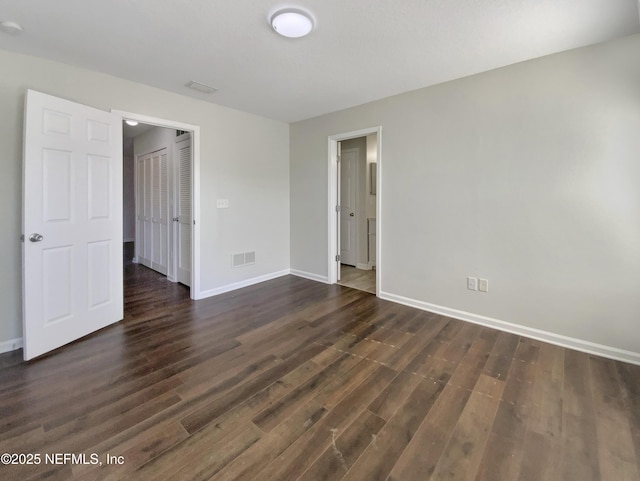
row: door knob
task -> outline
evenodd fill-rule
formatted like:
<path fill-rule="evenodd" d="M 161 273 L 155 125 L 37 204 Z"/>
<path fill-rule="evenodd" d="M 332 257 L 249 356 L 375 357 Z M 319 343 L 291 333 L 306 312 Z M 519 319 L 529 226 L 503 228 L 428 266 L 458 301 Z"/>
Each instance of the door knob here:
<path fill-rule="evenodd" d="M 29 240 L 32 242 L 39 242 L 43 240 L 43 236 L 42 235 L 37 233 L 34 233 L 29 236 Z"/>
<path fill-rule="evenodd" d="M 352 211 L 349 215 L 352 217 L 356 216 L 355 215 Z"/>
<path fill-rule="evenodd" d="M 173 219 L 171 219 L 175 222 L 178 222 L 179 221 L 179 217 L 173 217 Z"/>

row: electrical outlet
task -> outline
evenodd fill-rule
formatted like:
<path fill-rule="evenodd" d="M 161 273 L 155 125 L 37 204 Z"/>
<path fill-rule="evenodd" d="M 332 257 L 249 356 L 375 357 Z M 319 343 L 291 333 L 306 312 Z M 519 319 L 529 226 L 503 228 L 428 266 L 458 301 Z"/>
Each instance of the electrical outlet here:
<path fill-rule="evenodd" d="M 474 277 L 467 277 L 467 289 L 470 290 L 477 291 L 478 289 L 478 279 Z"/>
<path fill-rule="evenodd" d="M 229 200 L 227 199 L 217 199 L 217 208 L 229 208 Z"/>
<path fill-rule="evenodd" d="M 478 290 L 482 292 L 488 292 L 489 288 L 489 281 L 486 279 L 480 278 L 478 281 Z"/>

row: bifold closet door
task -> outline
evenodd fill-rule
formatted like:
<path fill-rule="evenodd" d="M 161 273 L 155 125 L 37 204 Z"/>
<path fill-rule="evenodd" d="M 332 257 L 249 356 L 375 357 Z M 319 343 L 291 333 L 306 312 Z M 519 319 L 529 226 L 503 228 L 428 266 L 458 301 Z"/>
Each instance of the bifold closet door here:
<path fill-rule="evenodd" d="M 155 152 L 139 156 L 137 162 L 137 206 L 138 262 L 163 274 L 167 275 L 168 257 L 168 166 L 167 148 Z"/>
<path fill-rule="evenodd" d="M 163 274 L 167 275 L 168 257 L 168 250 L 167 246 L 168 238 L 168 223 L 167 172 L 167 149 L 163 149 L 153 153 L 151 157 L 151 180 L 152 184 L 151 189 L 151 227 L 152 231 L 151 250 L 151 267 L 155 270 Z"/>
<path fill-rule="evenodd" d="M 136 238 L 135 245 L 137 261 L 144 265 L 150 266 L 150 263 L 145 255 L 145 201 L 145 180 L 144 169 L 145 165 L 143 156 L 139 156 L 136 160 Z"/>
<path fill-rule="evenodd" d="M 179 282 L 188 286 L 191 286 L 191 260 L 192 238 L 192 145 L 191 136 L 187 134 L 184 139 L 176 142 L 175 158 L 178 165 L 178 173 L 177 218 L 177 247 L 176 251 L 177 257 L 177 277 Z"/>

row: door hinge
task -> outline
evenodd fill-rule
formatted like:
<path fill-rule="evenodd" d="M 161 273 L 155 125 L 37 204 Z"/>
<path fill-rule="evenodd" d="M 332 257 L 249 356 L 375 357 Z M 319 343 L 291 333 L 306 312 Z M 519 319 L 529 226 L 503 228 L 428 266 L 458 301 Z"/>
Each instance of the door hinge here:
<path fill-rule="evenodd" d="M 337 155 L 336 160 L 337 163 L 340 163 L 341 161 L 341 155 Z"/>
<path fill-rule="evenodd" d="M 340 205 L 336 205 L 335 210 L 337 211 L 335 212 L 339 212 L 341 211 L 341 207 Z"/>
<path fill-rule="evenodd" d="M 336 254 L 335 259 L 336 262 L 340 262 L 341 260 L 341 255 L 337 255 Z"/>

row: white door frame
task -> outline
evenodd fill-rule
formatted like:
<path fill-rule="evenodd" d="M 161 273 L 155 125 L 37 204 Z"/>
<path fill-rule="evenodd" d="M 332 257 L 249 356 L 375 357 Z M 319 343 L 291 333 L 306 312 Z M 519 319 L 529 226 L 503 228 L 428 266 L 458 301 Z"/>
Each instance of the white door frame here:
<path fill-rule="evenodd" d="M 142 123 L 171 129 L 188 131 L 192 132 L 192 214 L 193 224 L 191 252 L 191 276 L 190 299 L 198 299 L 202 298 L 200 287 L 200 187 L 200 127 L 196 125 L 164 119 L 149 116 L 140 114 L 112 109 L 111 112 L 119 115 L 125 119 L 134 120 Z"/>
<path fill-rule="evenodd" d="M 381 255 L 381 247 L 382 243 L 381 234 L 382 230 L 381 225 L 382 217 L 381 213 L 382 183 L 382 152 L 381 148 L 382 132 L 382 127 L 378 126 L 355 131 L 332 135 L 328 137 L 328 284 L 337 284 L 338 276 L 338 264 L 335 260 L 338 253 L 338 215 L 336 209 L 338 197 L 338 175 L 337 148 L 338 142 L 355 138 L 363 137 L 373 134 L 377 134 L 377 164 L 376 197 L 376 296 L 380 296 L 381 286 L 381 272 L 382 268 Z"/>

